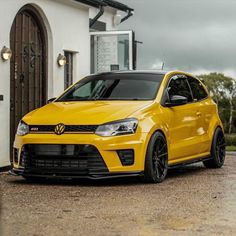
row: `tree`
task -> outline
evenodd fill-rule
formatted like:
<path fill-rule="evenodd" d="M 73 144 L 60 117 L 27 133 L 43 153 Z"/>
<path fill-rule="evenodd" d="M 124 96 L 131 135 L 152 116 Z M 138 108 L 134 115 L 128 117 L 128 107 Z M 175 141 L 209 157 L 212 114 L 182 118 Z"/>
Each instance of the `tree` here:
<path fill-rule="evenodd" d="M 203 75 L 199 75 L 198 77 L 203 80 L 207 87 L 210 92 L 211 95 L 217 104 L 219 108 L 219 112 L 221 117 L 225 124 L 224 124 L 227 129 L 229 134 L 232 133 L 233 127 L 234 126 L 234 130 L 236 127 L 233 124 L 234 122 L 235 111 L 234 109 L 236 105 L 236 80 L 221 73 L 214 73 L 216 72 L 208 74 Z"/>

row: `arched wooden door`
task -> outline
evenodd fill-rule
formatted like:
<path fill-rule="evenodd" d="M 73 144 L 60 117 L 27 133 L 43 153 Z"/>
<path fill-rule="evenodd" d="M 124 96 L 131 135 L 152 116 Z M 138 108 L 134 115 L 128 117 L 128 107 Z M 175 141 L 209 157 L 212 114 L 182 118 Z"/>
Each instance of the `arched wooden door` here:
<path fill-rule="evenodd" d="M 43 21 L 36 9 L 31 6 L 27 5 L 21 9 L 16 16 L 12 25 L 10 36 L 10 46 L 13 52 L 11 60 L 10 87 L 10 136 L 11 150 L 17 126 L 22 117 L 28 112 L 45 104 L 47 97 L 47 36 Z"/>

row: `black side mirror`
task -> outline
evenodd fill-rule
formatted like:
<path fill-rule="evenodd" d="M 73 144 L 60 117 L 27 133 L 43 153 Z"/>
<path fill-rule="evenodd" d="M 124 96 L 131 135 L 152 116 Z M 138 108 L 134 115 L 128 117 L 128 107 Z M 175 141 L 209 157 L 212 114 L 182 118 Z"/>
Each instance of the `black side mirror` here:
<path fill-rule="evenodd" d="M 188 101 L 187 97 L 182 96 L 178 95 L 174 95 L 170 97 L 170 101 L 166 102 L 165 105 L 165 106 L 170 107 L 182 105 L 186 104 Z"/>
<path fill-rule="evenodd" d="M 47 101 L 47 104 L 52 103 L 56 98 L 55 97 L 50 99 Z"/>

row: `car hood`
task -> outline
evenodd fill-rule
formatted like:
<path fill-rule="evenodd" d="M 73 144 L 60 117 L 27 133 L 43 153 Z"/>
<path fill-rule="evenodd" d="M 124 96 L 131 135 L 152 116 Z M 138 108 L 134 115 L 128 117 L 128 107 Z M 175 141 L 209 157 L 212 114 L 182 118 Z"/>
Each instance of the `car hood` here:
<path fill-rule="evenodd" d="M 138 110 L 150 105 L 154 102 L 152 101 L 80 101 L 78 102 L 56 102 L 46 105 L 27 114 L 23 119 L 27 124 L 32 125 L 54 125 L 60 123 L 75 125 L 77 124 L 84 125 L 92 125 L 101 124 L 116 120 L 123 119 L 128 117 Z"/>

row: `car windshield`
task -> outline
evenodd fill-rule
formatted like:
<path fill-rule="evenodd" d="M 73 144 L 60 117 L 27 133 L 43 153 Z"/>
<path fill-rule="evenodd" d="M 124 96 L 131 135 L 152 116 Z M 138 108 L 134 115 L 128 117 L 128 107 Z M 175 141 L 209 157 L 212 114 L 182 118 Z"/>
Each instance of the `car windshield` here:
<path fill-rule="evenodd" d="M 66 101 L 80 101 L 103 100 L 151 100 L 155 99 L 157 92 L 164 75 L 159 74 L 139 73 L 113 73 L 107 74 L 93 75 L 85 78 L 77 83 L 56 100 L 57 102 Z"/>

